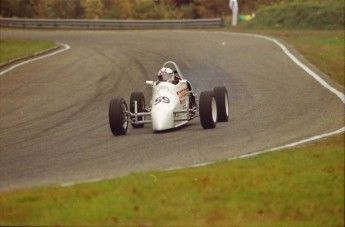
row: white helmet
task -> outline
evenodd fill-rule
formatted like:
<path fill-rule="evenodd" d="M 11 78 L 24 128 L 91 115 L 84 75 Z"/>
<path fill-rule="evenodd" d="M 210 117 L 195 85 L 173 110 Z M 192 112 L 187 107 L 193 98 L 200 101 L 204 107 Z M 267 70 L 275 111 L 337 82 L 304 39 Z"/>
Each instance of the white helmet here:
<path fill-rule="evenodd" d="M 165 68 L 160 69 L 158 73 L 158 78 L 160 81 L 164 81 L 171 82 L 174 80 L 174 73 L 172 69 L 168 68 L 167 68 L 163 67 Z"/>

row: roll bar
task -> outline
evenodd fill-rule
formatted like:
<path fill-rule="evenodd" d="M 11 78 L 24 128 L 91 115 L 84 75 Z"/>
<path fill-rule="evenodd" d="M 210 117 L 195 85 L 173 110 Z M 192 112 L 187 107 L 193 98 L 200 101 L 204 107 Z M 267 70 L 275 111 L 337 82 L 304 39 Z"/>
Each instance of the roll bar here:
<path fill-rule="evenodd" d="M 164 63 L 162 67 L 162 68 L 167 67 L 169 66 L 167 65 L 171 65 L 174 67 L 168 67 L 170 68 L 174 68 L 172 69 L 173 71 L 173 72 L 178 74 L 180 78 L 180 79 L 185 80 L 185 79 L 179 68 L 175 62 L 171 61 L 168 61 Z"/>

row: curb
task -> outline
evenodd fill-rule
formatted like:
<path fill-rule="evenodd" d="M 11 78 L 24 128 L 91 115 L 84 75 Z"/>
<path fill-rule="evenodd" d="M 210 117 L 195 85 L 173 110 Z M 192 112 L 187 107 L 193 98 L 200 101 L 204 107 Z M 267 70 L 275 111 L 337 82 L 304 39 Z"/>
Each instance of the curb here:
<path fill-rule="evenodd" d="M 29 55 L 5 62 L 0 64 L 0 70 L 1 70 L 12 65 L 17 63 L 22 62 L 29 59 L 39 57 L 46 54 L 56 51 L 63 48 L 64 47 L 60 44 L 55 43 L 57 44 L 54 45 L 56 46 L 49 49 L 37 52 Z"/>

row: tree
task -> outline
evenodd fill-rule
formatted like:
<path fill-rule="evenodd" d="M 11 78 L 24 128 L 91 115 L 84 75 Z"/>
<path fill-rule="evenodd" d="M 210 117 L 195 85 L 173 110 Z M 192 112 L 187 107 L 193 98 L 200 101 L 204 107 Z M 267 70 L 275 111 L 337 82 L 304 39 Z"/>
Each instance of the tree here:
<path fill-rule="evenodd" d="M 197 18 L 210 18 L 221 17 L 225 12 L 229 10 L 228 1 L 220 0 L 211 0 L 213 1 L 205 0 L 194 0 L 196 15 Z"/>
<path fill-rule="evenodd" d="M 88 19 L 99 19 L 101 16 L 102 15 L 104 6 L 103 5 L 103 1 L 99 0 L 81 0 L 81 5 L 84 9 L 84 17 Z"/>
<path fill-rule="evenodd" d="M 109 1 L 107 0 L 104 5 L 104 15 L 102 15 L 102 18 L 113 19 L 133 19 L 133 1 L 122 0 L 116 1 Z"/>
<path fill-rule="evenodd" d="M 46 0 L 0 0 L 1 6 L 1 15 L 5 17 L 12 17 L 31 18 L 43 18 L 47 17 L 47 7 Z"/>
<path fill-rule="evenodd" d="M 84 12 L 82 6 L 81 8 L 80 0 L 52 0 L 51 3 L 51 9 L 50 13 L 51 17 L 56 18 L 66 19 L 71 18 L 80 18 Z"/>
<path fill-rule="evenodd" d="M 0 12 L 1 16 L 6 17 L 14 17 L 18 15 L 19 13 L 19 6 L 20 4 L 18 0 L 0 0 Z"/>

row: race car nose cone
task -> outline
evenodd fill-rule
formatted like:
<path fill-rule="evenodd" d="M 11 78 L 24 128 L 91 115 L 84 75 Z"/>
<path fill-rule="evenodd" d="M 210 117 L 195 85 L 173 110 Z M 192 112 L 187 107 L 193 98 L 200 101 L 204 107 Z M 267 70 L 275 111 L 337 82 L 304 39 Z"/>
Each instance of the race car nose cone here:
<path fill-rule="evenodd" d="M 158 131 L 165 130 L 169 129 L 174 128 L 174 120 L 173 109 L 165 107 L 163 108 L 158 107 L 156 108 L 155 108 L 151 111 L 152 127 L 154 131 Z"/>

